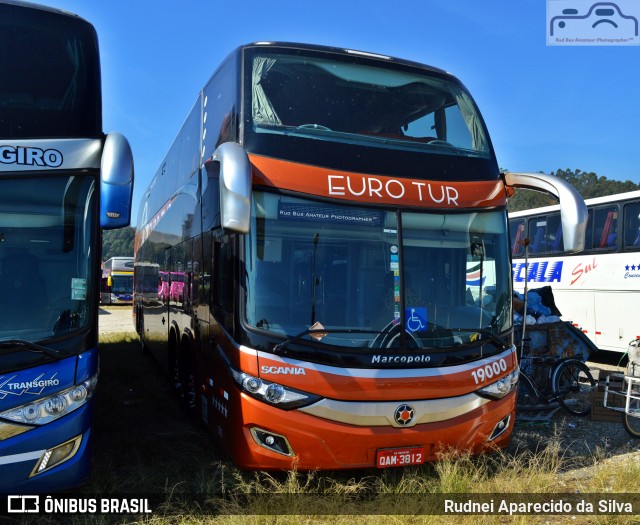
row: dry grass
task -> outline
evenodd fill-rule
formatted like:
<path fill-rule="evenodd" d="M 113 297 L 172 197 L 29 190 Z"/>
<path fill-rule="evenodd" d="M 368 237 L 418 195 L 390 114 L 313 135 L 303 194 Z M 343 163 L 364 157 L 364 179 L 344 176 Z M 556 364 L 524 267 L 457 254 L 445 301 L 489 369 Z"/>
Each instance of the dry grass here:
<path fill-rule="evenodd" d="M 137 341 L 113 335 L 101 342 L 101 382 L 97 396 L 95 438 L 95 459 L 92 477 L 82 490 L 85 495 L 147 494 L 162 501 L 151 516 L 79 516 L 50 519 L 47 523 L 188 525 L 215 524 L 233 525 L 346 524 L 431 524 L 454 523 L 479 525 L 503 523 L 636 523 L 634 516 L 551 516 L 441 515 L 444 497 L 455 496 L 480 501 L 521 498 L 523 494 L 548 500 L 570 493 L 601 493 L 636 492 L 635 483 L 640 477 L 640 464 L 612 465 L 594 453 L 591 475 L 571 477 L 571 461 L 564 457 L 558 440 L 553 434 L 537 452 L 525 450 L 510 454 L 501 451 L 479 456 L 453 451 L 444 451 L 437 462 L 413 468 L 334 473 L 249 473 L 238 470 L 219 454 L 208 437 L 187 419 L 151 357 L 140 352 Z M 28 523 L 44 523 L 41 518 Z"/>

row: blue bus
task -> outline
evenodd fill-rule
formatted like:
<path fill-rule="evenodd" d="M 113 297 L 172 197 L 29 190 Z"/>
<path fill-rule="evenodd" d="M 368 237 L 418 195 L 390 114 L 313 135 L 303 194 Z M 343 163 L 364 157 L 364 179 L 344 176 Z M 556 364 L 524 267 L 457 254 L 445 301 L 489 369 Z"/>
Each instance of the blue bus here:
<path fill-rule="evenodd" d="M 101 83 L 97 35 L 92 25 L 77 16 L 54 9 L 12 0 L 0 0 L 0 265 L 0 493 L 48 492 L 78 486 L 90 472 L 93 398 L 98 380 L 98 311 L 100 280 L 101 229 L 119 228 L 129 224 L 133 181 L 133 158 L 128 141 L 119 133 L 102 133 Z"/>

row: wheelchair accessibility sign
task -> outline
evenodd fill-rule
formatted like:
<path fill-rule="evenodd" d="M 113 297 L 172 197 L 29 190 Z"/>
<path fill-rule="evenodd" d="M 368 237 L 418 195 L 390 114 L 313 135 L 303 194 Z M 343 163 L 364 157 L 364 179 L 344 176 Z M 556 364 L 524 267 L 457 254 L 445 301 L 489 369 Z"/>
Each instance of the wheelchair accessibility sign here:
<path fill-rule="evenodd" d="M 569 45 L 640 45 L 639 23 L 640 15 L 640 3 L 636 0 L 618 0 L 614 2 L 585 0 L 547 0 L 547 44 L 556 46 Z"/>
<path fill-rule="evenodd" d="M 405 308 L 406 331 L 410 333 L 422 331 L 425 331 L 427 327 L 427 311 L 426 307 L 411 307 L 409 308 Z"/>

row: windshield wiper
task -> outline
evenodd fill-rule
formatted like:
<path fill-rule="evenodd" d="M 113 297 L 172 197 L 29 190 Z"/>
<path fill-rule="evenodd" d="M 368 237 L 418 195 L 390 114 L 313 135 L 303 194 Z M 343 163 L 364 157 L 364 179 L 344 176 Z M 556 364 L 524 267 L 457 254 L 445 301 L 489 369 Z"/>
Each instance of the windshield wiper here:
<path fill-rule="evenodd" d="M 378 335 L 384 332 L 374 330 L 352 329 L 338 329 L 316 328 L 310 328 L 301 332 L 294 336 L 290 337 L 284 341 L 275 345 L 272 350 L 276 354 L 286 354 L 286 349 L 290 344 L 300 340 L 307 335 L 313 336 L 315 334 L 323 336 L 332 333 L 357 334 L 374 334 Z M 321 337 L 317 340 L 320 341 Z"/>
<path fill-rule="evenodd" d="M 511 348 L 503 339 L 495 334 L 491 331 L 485 328 L 445 328 L 448 330 L 459 332 L 478 333 L 482 335 L 486 336 L 504 350 Z"/>
<path fill-rule="evenodd" d="M 71 355 L 66 351 L 55 349 L 26 340 L 16 339 L 0 341 L 0 355 L 11 353 L 10 350 L 16 347 L 20 347 L 26 351 L 42 353 L 51 357 L 58 358 L 63 358 Z"/>

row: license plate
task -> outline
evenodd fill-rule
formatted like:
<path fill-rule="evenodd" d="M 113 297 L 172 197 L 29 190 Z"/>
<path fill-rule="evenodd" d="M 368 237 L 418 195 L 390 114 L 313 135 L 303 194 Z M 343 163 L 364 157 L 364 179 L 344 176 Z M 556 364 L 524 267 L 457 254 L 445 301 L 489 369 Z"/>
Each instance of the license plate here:
<path fill-rule="evenodd" d="M 423 464 L 425 460 L 425 453 L 423 447 L 415 446 L 414 447 L 383 449 L 377 451 L 376 467 L 382 468 L 406 466 Z"/>

